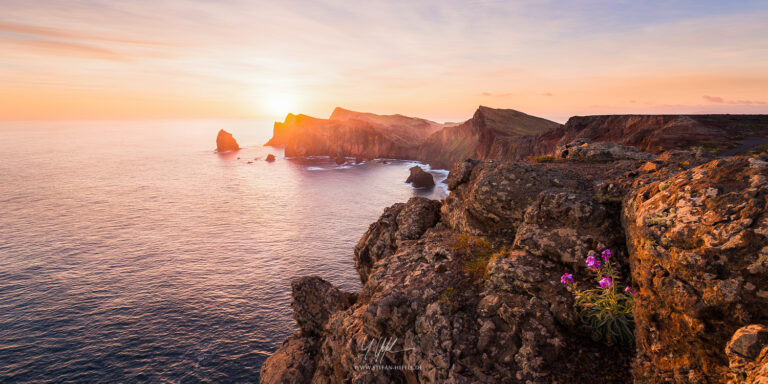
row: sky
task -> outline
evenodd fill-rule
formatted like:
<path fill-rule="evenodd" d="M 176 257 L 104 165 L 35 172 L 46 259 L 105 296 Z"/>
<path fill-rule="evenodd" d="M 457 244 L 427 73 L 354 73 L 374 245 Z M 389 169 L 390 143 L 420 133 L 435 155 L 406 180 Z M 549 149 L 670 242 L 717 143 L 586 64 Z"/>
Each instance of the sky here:
<path fill-rule="evenodd" d="M 255 118 L 282 120 L 287 112 L 327 117 L 335 107 L 386 114 L 398 113 L 444 121 L 461 121 L 470 117 L 478 105 L 514 109 L 561 122 L 574 115 L 637 113 L 768 113 L 768 1 L 496 1 L 492 0 L 382 1 L 357 0 L 267 1 L 242 0 L 192 1 L 160 0 L 105 1 L 0 0 L 0 120 L 52 119 Z"/>

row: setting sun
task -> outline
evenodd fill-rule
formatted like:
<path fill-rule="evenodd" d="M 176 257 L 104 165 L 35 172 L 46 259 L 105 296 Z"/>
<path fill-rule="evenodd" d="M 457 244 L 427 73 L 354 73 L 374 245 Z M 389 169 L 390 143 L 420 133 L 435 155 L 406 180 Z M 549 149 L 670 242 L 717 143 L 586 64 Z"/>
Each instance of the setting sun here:
<path fill-rule="evenodd" d="M 279 118 L 283 117 L 289 113 L 296 110 L 296 99 L 293 95 L 286 93 L 267 93 L 263 98 L 263 106 L 265 114 Z"/>

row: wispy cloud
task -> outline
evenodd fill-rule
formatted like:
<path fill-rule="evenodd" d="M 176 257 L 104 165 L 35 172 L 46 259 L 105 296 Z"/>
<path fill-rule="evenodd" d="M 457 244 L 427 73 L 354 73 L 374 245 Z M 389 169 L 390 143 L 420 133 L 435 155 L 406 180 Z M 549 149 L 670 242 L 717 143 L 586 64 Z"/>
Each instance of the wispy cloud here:
<path fill-rule="evenodd" d="M 701 97 L 707 101 L 714 103 L 736 105 L 768 105 L 768 102 L 764 101 L 742 100 L 725 100 L 724 98 L 716 96 L 711 96 L 705 95 Z"/>
<path fill-rule="evenodd" d="M 0 32 L 47 37 L 98 41 L 124 43 L 146 45 L 165 45 L 167 44 L 155 41 L 119 38 L 66 30 L 36 26 L 34 25 L 4 22 L 0 21 Z"/>

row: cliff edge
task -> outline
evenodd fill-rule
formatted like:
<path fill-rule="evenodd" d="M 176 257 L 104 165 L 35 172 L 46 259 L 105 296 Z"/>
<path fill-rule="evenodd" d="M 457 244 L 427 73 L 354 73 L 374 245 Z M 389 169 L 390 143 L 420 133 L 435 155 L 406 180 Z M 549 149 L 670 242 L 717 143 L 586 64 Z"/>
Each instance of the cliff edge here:
<path fill-rule="evenodd" d="M 287 340 L 263 365 L 261 382 L 364 383 L 576 383 L 589 382 L 612 383 L 732 383 L 768 381 L 768 159 L 768 153 L 717 159 L 707 152 L 671 150 L 656 155 L 618 144 L 593 143 L 586 140 L 558 149 L 580 147 L 578 156 L 562 156 L 549 163 L 531 163 L 468 160 L 455 163 L 447 180 L 451 194 L 441 202 L 415 197 L 385 209 L 379 220 L 371 225 L 354 249 L 354 261 L 364 287 L 356 295 L 339 291 L 318 276 L 294 281 L 294 314 L 302 330 Z M 594 335 L 580 320 L 571 290 L 560 282 L 568 272 L 578 284 L 591 284 L 585 259 L 604 249 L 612 249 L 611 260 L 622 280 L 637 290 L 634 317 L 634 346 L 593 340 Z"/>

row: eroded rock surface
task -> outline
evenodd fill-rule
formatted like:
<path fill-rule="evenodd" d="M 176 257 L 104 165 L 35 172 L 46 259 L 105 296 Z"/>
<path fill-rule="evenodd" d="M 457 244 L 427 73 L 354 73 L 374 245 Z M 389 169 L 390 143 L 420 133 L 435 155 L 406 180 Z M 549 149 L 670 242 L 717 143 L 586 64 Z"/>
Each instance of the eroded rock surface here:
<path fill-rule="evenodd" d="M 294 311 L 303 332 L 284 344 L 265 365 L 262 381 L 286 371 L 281 379 L 320 383 L 758 383 L 766 381 L 768 305 L 768 156 L 715 159 L 699 151 L 670 151 L 655 155 L 601 157 L 600 162 L 565 156 L 554 163 L 538 164 L 466 160 L 456 163 L 446 182 L 453 193 L 442 202 L 417 197 L 387 208 L 377 222 L 373 223 L 355 247 L 354 258 L 363 286 L 357 297 L 345 301 L 343 292 L 313 277 L 294 292 Z M 609 247 L 624 282 L 638 288 L 635 311 L 635 348 L 607 345 L 592 341 L 590 331 L 581 326 L 572 294 L 558 281 L 564 272 L 573 273 L 578 284 L 595 284 L 584 270 L 584 257 Z M 293 355 L 305 363 L 298 368 L 284 362 Z M 384 342 L 390 352 L 373 354 Z M 371 369 L 376 366 L 399 367 L 394 369 Z"/>
<path fill-rule="evenodd" d="M 728 374 L 728 360 L 723 349 L 733 333 L 740 327 L 768 319 L 768 263 L 768 216 L 766 212 L 768 165 L 762 158 L 738 157 L 714 161 L 686 170 L 666 179 L 652 181 L 636 187 L 624 202 L 624 225 L 627 235 L 633 279 L 640 289 L 635 314 L 638 355 L 634 371 L 636 380 L 704 383 L 721 382 Z"/>

